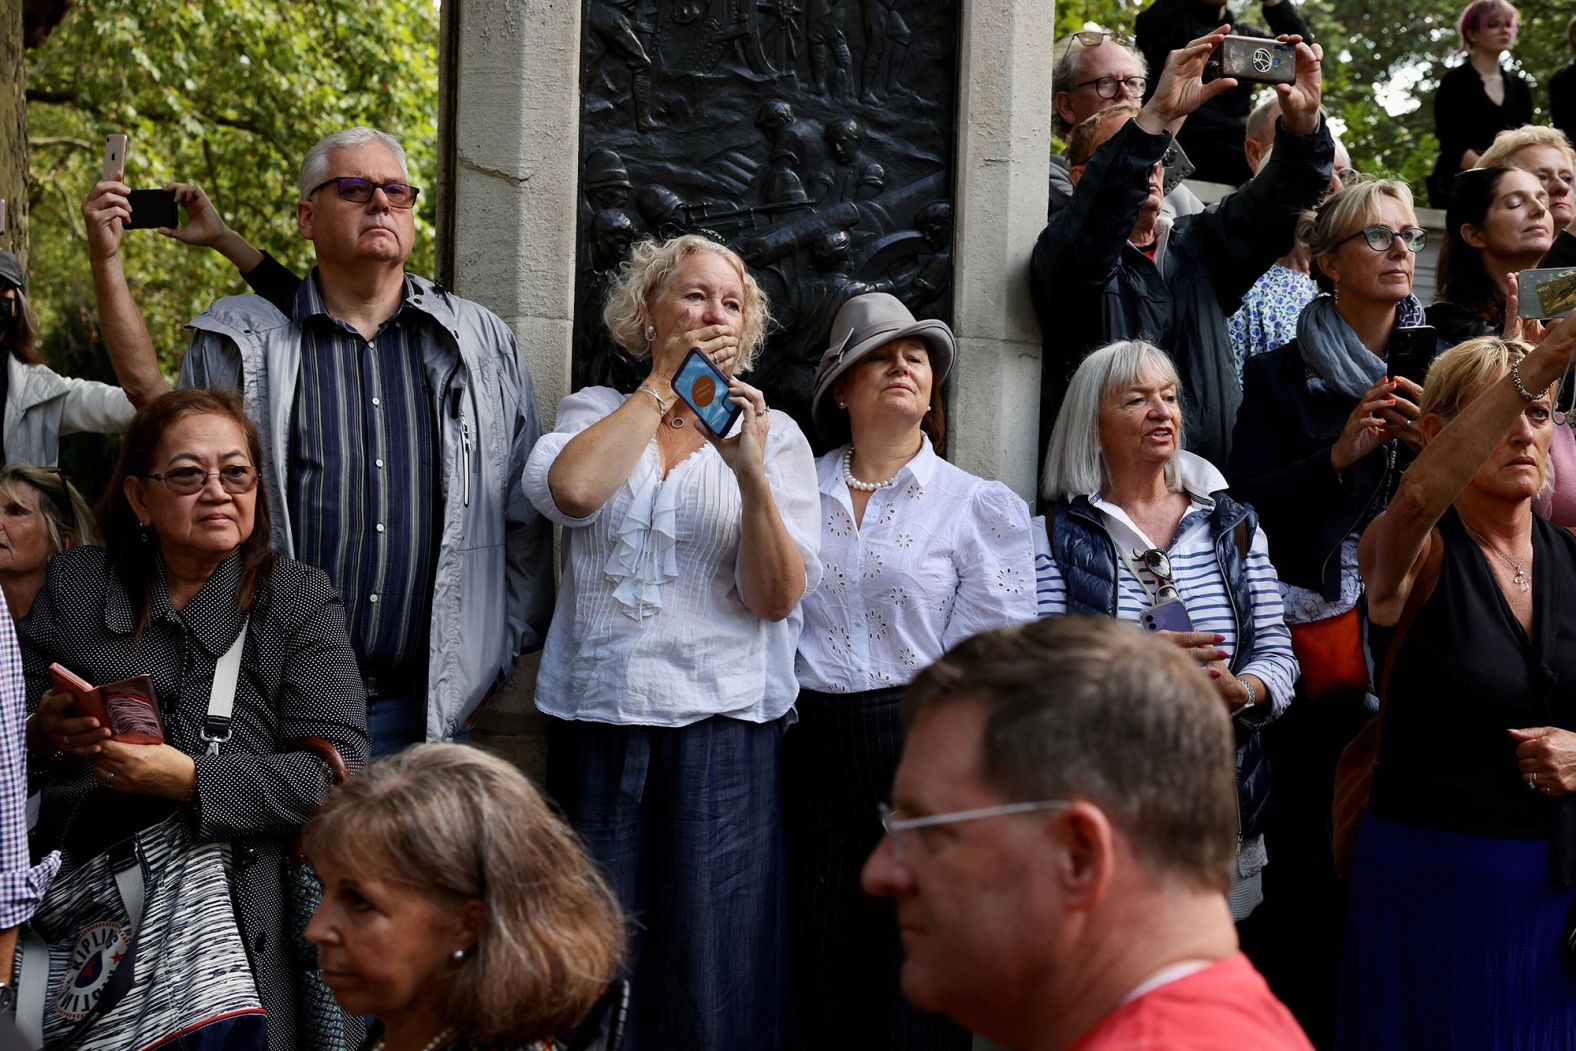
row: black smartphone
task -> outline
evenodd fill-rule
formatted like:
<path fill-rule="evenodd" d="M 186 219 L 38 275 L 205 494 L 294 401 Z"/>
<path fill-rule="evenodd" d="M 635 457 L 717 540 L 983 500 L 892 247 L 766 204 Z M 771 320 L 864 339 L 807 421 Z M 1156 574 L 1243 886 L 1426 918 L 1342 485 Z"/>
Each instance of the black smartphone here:
<path fill-rule="evenodd" d="M 1388 373 L 1393 376 L 1403 376 L 1422 387 L 1428 369 L 1438 350 L 1438 340 L 1436 330 L 1431 326 L 1424 325 L 1400 328 L 1393 334 L 1387 360 Z"/>
<path fill-rule="evenodd" d="M 1177 142 L 1174 141 L 1162 157 L 1163 169 L 1163 193 L 1169 196 L 1187 178 L 1197 169 Z"/>
<path fill-rule="evenodd" d="M 128 200 L 132 213 L 125 229 L 154 229 L 162 227 L 178 227 L 180 223 L 175 192 L 158 189 L 130 190 Z"/>
<path fill-rule="evenodd" d="M 1227 76 L 1242 82 L 1272 84 L 1290 84 L 1295 82 L 1296 64 L 1295 49 L 1293 45 L 1273 39 L 1231 35 L 1224 38 L 1206 66 L 1205 81 Z"/>
<path fill-rule="evenodd" d="M 694 412 L 711 433 L 720 438 L 725 437 L 743 410 L 731 402 L 728 393 L 728 378 L 699 347 L 693 347 L 683 360 L 672 382 L 675 392 Z"/>
<path fill-rule="evenodd" d="M 1185 605 L 1180 599 L 1172 599 L 1157 604 L 1141 612 L 1140 621 L 1144 629 L 1151 632 L 1163 630 L 1182 632 L 1190 632 L 1194 629 Z"/>

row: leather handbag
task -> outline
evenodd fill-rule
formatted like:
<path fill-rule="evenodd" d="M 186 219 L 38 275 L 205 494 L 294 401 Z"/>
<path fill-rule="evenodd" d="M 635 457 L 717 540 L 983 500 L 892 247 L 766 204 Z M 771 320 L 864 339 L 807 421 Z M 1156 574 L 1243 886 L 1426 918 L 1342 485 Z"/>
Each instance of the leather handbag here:
<path fill-rule="evenodd" d="M 1301 672 L 1304 695 L 1310 699 L 1339 693 L 1366 692 L 1370 684 L 1370 675 L 1363 645 L 1360 615 L 1355 605 L 1351 610 L 1333 617 L 1306 623 L 1288 625 L 1292 644 Z"/>
<path fill-rule="evenodd" d="M 1439 578 L 1444 552 L 1444 540 L 1437 527 L 1431 533 L 1429 553 L 1414 582 L 1389 644 L 1379 680 L 1379 712 L 1343 750 L 1336 769 L 1332 807 L 1332 849 L 1335 871 L 1343 878 L 1350 877 L 1359 830 L 1368 808 L 1375 769 L 1379 761 L 1382 727 L 1391 676 L 1399 654 L 1421 610 L 1431 596 Z"/>

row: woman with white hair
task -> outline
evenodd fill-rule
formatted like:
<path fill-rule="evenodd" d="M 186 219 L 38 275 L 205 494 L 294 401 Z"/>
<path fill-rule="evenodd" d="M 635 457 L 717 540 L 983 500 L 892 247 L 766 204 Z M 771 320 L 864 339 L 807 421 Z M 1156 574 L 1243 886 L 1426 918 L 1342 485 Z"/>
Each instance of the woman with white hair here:
<path fill-rule="evenodd" d="M 1073 613 L 1137 621 L 1189 651 L 1215 685 L 1237 728 L 1240 845 L 1230 899 L 1234 919 L 1245 919 L 1262 899 L 1263 823 L 1269 787 L 1258 731 L 1286 710 L 1298 674 L 1266 539 L 1254 511 L 1228 496 L 1224 477 L 1205 459 L 1182 449 L 1182 394 L 1176 369 L 1164 351 L 1142 341 L 1123 341 L 1091 351 L 1075 373 L 1049 442 L 1041 495 L 1047 500 L 1045 544 L 1036 561 L 1039 614 Z"/>
<path fill-rule="evenodd" d="M 767 409 L 762 392 L 738 379 L 759 354 L 769 319 L 765 297 L 737 254 L 701 236 L 637 244 L 605 301 L 604 319 L 612 335 L 634 358 L 651 361 L 649 378 L 632 395 L 592 386 L 562 400 L 554 430 L 536 442 L 525 471 L 526 492 L 539 511 L 564 527 L 562 579 L 537 681 L 536 704 L 549 717 L 547 785 L 640 928 L 634 933 L 630 1050 L 775 1048 L 782 1042 L 783 910 L 781 743 L 798 687 L 793 673 L 799 601 L 819 580 L 817 479 L 809 445 L 789 416 Z M 712 436 L 672 386 L 680 362 L 697 346 L 730 378 L 724 396 L 742 411 L 727 437 Z"/>

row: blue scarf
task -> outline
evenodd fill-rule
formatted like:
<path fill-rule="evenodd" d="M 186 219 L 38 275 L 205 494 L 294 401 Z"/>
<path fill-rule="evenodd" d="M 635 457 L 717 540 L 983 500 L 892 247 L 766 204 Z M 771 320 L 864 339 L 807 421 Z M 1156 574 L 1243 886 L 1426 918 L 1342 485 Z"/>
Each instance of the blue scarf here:
<path fill-rule="evenodd" d="M 1298 317 L 1297 341 L 1304 363 L 1314 375 L 1309 382 L 1310 389 L 1331 390 L 1359 402 L 1367 390 L 1385 376 L 1388 367 L 1384 359 L 1368 350 L 1336 310 L 1334 298 L 1327 294 L 1316 297 Z M 1417 296 L 1410 294 L 1396 305 L 1398 327 L 1414 327 L 1425 323 L 1424 311 Z"/>

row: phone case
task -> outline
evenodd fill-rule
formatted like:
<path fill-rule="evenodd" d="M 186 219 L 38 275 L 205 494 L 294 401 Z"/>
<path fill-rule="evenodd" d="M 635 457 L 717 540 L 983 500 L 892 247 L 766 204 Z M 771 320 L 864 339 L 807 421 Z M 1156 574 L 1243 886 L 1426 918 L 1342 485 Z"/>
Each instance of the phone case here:
<path fill-rule="evenodd" d="M 1295 79 L 1295 52 L 1292 46 L 1280 41 L 1263 38 L 1227 36 L 1221 43 L 1219 56 L 1221 76 L 1259 83 L 1293 83 Z"/>
<path fill-rule="evenodd" d="M 1172 599 L 1144 610 L 1140 613 L 1140 621 L 1145 630 L 1153 632 L 1163 630 L 1183 632 L 1192 632 L 1193 627 L 1185 605 L 1180 599 Z"/>
<path fill-rule="evenodd" d="M 699 348 L 693 348 L 682 362 L 673 382 L 675 393 L 692 409 L 703 424 L 717 437 L 725 437 L 742 411 L 730 401 L 728 395 L 728 379 Z"/>
<path fill-rule="evenodd" d="M 123 134 L 111 134 L 106 137 L 106 144 L 102 168 L 102 178 L 106 180 L 115 179 L 124 172 L 128 140 L 127 136 Z"/>
<path fill-rule="evenodd" d="M 1518 296 L 1517 309 L 1520 316 L 1526 319 L 1548 319 L 1564 317 L 1576 308 L 1576 267 L 1523 270 L 1518 277 Z"/>
<path fill-rule="evenodd" d="M 177 204 L 174 192 L 160 189 L 130 190 L 128 200 L 132 213 L 131 219 L 126 225 L 126 229 L 154 229 L 162 227 L 176 227 L 180 226 Z"/>
<path fill-rule="evenodd" d="M 1391 375 L 1399 375 L 1411 380 L 1421 386 L 1431 363 L 1437 352 L 1437 332 L 1432 326 L 1414 326 L 1398 329 L 1392 339 L 1393 350 L 1388 355 L 1388 369 Z"/>

